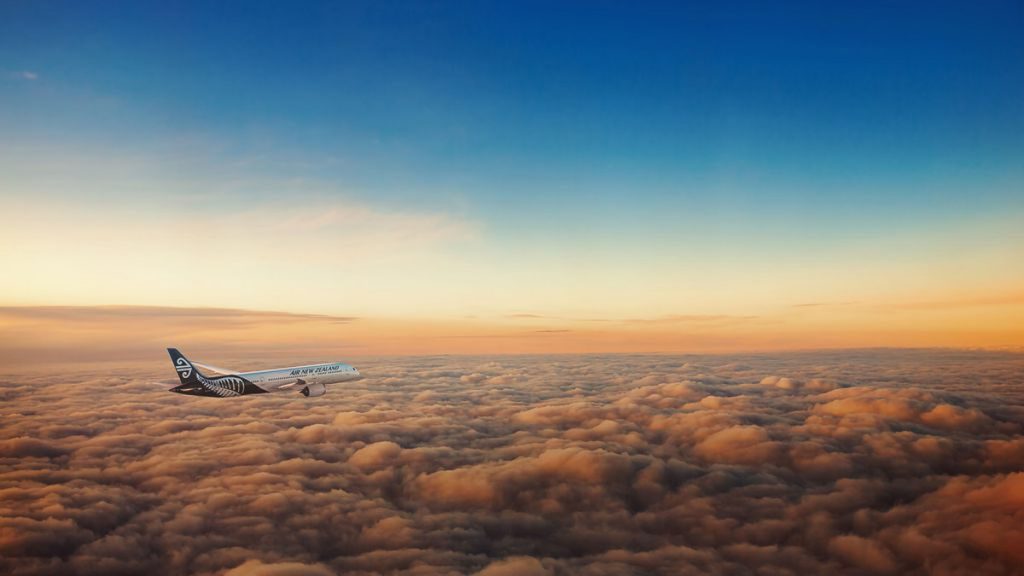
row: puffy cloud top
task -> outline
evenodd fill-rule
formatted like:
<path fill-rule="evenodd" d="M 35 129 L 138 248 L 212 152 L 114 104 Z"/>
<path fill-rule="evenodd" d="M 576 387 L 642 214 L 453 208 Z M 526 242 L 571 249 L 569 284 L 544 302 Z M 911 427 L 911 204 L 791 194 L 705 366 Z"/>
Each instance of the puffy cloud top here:
<path fill-rule="evenodd" d="M 368 378 L 314 399 L 292 394 L 221 400 L 172 395 L 150 382 L 170 376 L 166 367 L 145 365 L 76 369 L 67 373 L 9 372 L 0 379 L 0 574 L 222 574 L 237 575 L 350 574 L 608 575 L 613 574 L 1013 574 L 1024 561 L 1024 408 L 1016 388 L 1024 378 L 1024 358 L 1014 354 L 947 352 L 853 352 L 752 356 L 691 356 L 387 358 L 358 363 Z"/>

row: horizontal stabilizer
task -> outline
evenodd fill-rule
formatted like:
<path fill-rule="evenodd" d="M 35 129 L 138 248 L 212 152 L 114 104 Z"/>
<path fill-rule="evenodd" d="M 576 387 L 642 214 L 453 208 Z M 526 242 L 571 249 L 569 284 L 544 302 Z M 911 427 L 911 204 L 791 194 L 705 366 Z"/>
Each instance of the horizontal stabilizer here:
<path fill-rule="evenodd" d="M 237 373 L 236 371 L 230 370 L 192 361 L 191 363 L 196 366 L 214 372 L 227 375 Z"/>

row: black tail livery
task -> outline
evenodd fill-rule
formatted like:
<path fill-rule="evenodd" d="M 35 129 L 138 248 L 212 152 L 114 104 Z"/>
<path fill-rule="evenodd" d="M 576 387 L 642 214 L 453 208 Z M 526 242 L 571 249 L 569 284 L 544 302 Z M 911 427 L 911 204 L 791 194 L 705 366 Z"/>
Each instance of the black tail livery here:
<path fill-rule="evenodd" d="M 178 393 L 190 395 L 218 397 L 238 396 L 252 394 L 266 393 L 266 391 L 241 376 L 232 374 L 218 377 L 208 377 L 200 373 L 196 367 L 176 348 L 168 348 L 167 350 L 182 384 L 170 390 Z"/>

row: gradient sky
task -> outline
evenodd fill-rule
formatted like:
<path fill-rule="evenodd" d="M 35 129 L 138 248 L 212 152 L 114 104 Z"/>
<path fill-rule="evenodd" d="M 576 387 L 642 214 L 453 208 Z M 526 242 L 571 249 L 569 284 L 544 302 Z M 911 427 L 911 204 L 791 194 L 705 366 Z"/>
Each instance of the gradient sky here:
<path fill-rule="evenodd" d="M 680 348 L 712 322 L 718 332 L 744 334 L 737 346 L 770 347 L 776 332 L 790 345 L 1024 345 L 1024 49 L 1024 6 L 1019 2 L 815 2 L 597 3 L 309 3 L 3 2 L 0 6 L 0 208 L 7 217 L 0 231 L 0 306 L 129 305 L 235 308 L 437 322 L 480 321 L 543 330 L 660 330 L 649 349 Z"/>

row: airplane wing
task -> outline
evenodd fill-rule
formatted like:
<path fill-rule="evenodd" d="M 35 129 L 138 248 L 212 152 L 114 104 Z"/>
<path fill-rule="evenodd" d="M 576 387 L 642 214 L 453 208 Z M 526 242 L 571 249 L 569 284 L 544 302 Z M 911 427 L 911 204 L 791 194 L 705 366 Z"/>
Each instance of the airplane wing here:
<path fill-rule="evenodd" d="M 265 382 L 258 384 L 263 388 L 269 392 L 287 391 L 299 387 L 304 386 L 308 383 L 301 379 L 294 379 L 290 380 L 280 380 L 272 382 Z"/>

